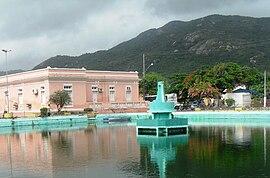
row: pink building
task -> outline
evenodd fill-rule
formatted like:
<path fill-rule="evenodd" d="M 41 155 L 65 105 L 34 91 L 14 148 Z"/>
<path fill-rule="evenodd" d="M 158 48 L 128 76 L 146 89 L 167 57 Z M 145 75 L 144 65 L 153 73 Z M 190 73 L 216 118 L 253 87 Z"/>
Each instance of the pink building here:
<path fill-rule="evenodd" d="M 68 91 L 73 101 L 63 109 L 65 110 L 73 111 L 75 110 L 80 111 L 84 108 L 90 107 L 97 110 L 99 109 L 133 107 L 141 107 L 142 103 L 139 101 L 138 76 L 138 72 L 101 71 L 81 69 L 54 68 L 46 67 L 48 68 L 8 75 L 9 109 L 13 114 L 26 113 L 39 113 L 41 107 L 48 107 L 50 95 L 59 90 L 64 90 Z M 0 113 L 7 109 L 7 95 L 6 97 L 7 85 L 6 76 L 0 76 Z M 55 109 L 55 105 L 51 104 L 51 108 Z"/>

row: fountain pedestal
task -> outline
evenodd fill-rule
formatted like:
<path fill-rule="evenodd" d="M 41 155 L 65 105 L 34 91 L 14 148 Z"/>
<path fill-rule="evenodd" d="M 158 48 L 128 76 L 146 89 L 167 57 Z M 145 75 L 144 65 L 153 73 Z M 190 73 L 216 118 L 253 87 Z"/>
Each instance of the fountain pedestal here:
<path fill-rule="evenodd" d="M 165 97 L 164 86 L 164 82 L 158 82 L 158 88 L 157 97 L 155 101 L 151 103 L 150 104 L 150 108 L 149 112 L 151 113 L 151 118 L 147 119 L 139 120 L 137 122 L 137 135 L 148 135 L 165 136 L 176 135 L 187 134 L 188 130 L 188 120 L 185 118 L 178 118 L 174 117 L 173 113 L 174 109 L 174 103 L 172 102 L 167 102 Z"/>

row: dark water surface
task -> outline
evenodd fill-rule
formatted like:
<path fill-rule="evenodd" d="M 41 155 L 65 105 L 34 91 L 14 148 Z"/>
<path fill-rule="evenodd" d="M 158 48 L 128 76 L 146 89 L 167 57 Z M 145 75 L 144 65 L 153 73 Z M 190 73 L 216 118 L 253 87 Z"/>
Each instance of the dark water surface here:
<path fill-rule="evenodd" d="M 24 131 L 20 133 L 12 133 L 0 135 L 0 177 L 54 177 L 58 178 L 71 177 L 115 178 L 128 177 L 270 177 L 270 127 L 230 126 L 190 126 L 188 135 L 158 138 L 154 137 L 136 136 L 136 126 L 130 126 L 90 125 L 83 128 L 69 129 L 54 131 Z"/>

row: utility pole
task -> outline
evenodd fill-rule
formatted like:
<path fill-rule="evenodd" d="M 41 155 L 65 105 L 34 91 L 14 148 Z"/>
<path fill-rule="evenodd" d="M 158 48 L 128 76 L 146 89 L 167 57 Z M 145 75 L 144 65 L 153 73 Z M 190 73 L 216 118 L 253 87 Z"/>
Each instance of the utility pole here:
<path fill-rule="evenodd" d="M 267 87 L 266 83 L 267 81 L 266 76 L 267 74 L 265 69 L 264 74 L 264 108 L 266 108 L 266 104 L 267 96 L 266 98 L 267 93 L 267 91 L 266 93 Z"/>
<path fill-rule="evenodd" d="M 145 71 L 146 73 L 145 68 L 145 55 L 143 52 L 143 73 L 142 71 L 143 75 L 143 100 L 145 100 L 146 91 L 145 90 L 145 83 L 146 85 L 145 78 Z"/>
<path fill-rule="evenodd" d="M 143 100 L 145 100 L 146 91 L 145 86 L 146 82 L 145 78 L 145 74 L 148 69 L 154 65 L 153 61 L 146 69 L 145 66 L 145 55 L 143 52 L 143 73 L 142 71 L 143 77 Z"/>
<path fill-rule="evenodd" d="M 5 53 L 5 57 L 6 69 L 6 90 L 5 95 L 6 93 L 6 99 L 7 113 L 9 113 L 9 95 L 8 80 L 8 69 L 7 60 L 7 56 L 8 52 L 9 52 L 12 50 L 2 49 L 2 53 L 3 51 Z"/>
<path fill-rule="evenodd" d="M 145 64 L 145 55 L 143 52 L 143 72 L 142 70 L 143 78 L 143 100 L 145 100 L 146 92 L 146 85 L 145 87 L 146 83 L 146 78 L 145 80 L 147 70 L 152 66 L 155 64 L 153 63 L 151 63 L 146 69 Z"/>

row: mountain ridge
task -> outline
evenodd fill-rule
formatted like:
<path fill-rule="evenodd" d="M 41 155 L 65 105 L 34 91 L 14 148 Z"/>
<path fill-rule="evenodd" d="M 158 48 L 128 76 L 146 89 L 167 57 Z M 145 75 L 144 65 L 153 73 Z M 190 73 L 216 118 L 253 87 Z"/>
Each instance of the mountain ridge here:
<path fill-rule="evenodd" d="M 77 56 L 57 56 L 47 59 L 32 69 L 37 69 L 47 67 L 47 66 L 56 67 L 79 68 L 84 67 L 88 69 L 99 70 L 107 70 L 142 71 L 142 54 L 145 53 L 147 58 L 146 63 L 147 67 L 150 63 L 154 62 L 154 66 L 149 69 L 149 71 L 159 72 L 157 73 L 167 74 L 179 72 L 190 72 L 199 68 L 207 66 L 212 66 L 221 62 L 235 62 L 241 65 L 252 66 L 262 70 L 269 68 L 264 64 L 270 62 L 270 47 L 268 47 L 270 42 L 270 17 L 259 18 L 240 16 L 235 16 L 212 15 L 185 22 L 176 20 L 169 22 L 162 27 L 149 29 L 139 34 L 135 37 L 127 41 L 121 43 L 107 50 L 102 50 L 92 53 L 88 53 Z"/>

